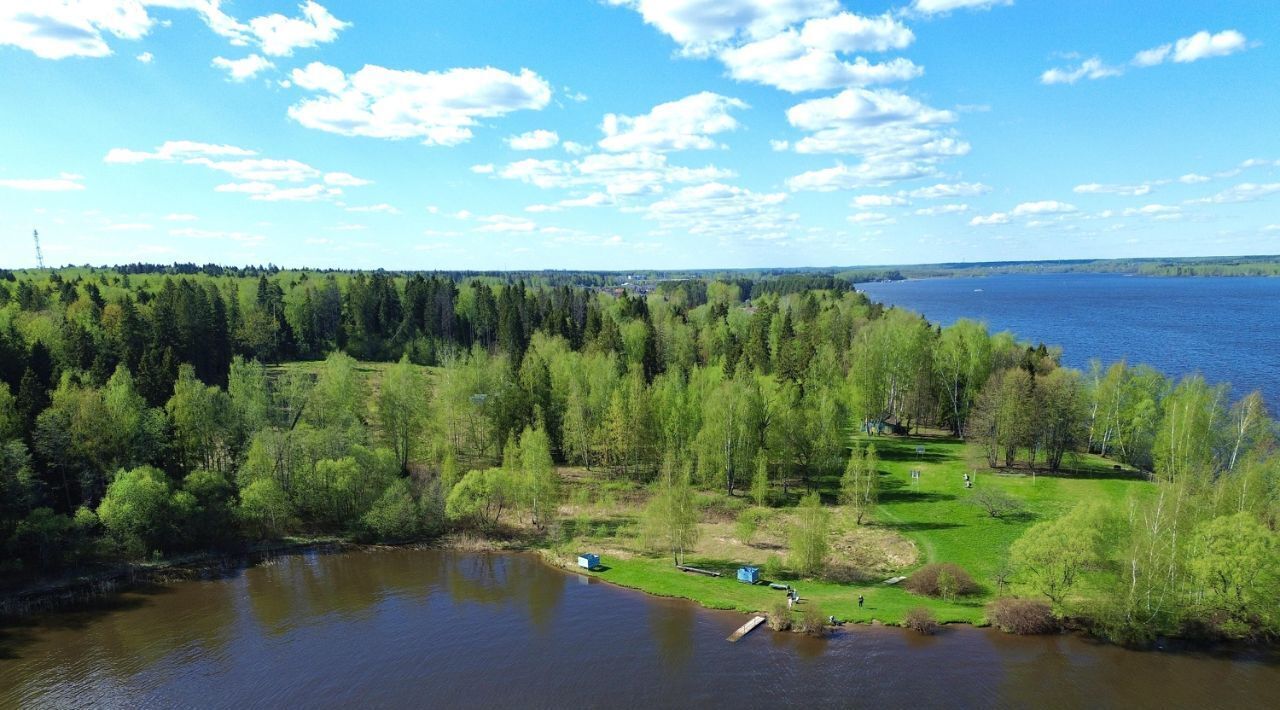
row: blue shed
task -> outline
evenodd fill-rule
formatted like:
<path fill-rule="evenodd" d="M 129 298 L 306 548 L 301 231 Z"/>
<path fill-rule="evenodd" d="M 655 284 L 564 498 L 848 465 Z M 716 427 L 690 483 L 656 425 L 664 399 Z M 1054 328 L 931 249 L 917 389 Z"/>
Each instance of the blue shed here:
<path fill-rule="evenodd" d="M 737 574 L 738 581 L 744 582 L 750 584 L 756 584 L 759 580 L 759 571 L 757 567 L 746 566 L 739 568 Z"/>
<path fill-rule="evenodd" d="M 591 570 L 599 566 L 599 556 L 592 553 L 583 553 L 577 556 L 577 563 L 579 567 L 586 569 Z"/>

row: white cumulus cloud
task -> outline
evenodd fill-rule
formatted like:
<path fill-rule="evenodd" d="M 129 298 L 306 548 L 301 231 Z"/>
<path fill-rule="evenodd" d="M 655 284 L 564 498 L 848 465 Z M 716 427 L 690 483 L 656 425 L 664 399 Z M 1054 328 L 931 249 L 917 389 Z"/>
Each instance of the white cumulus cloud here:
<path fill-rule="evenodd" d="M 506 139 L 508 145 L 512 150 L 527 151 L 550 149 L 559 143 L 559 137 L 556 132 L 543 129 L 539 129 L 511 136 Z"/>
<path fill-rule="evenodd" d="M 811 18 L 829 16 L 841 10 L 838 0 L 607 0 L 610 4 L 630 7 L 641 14 L 644 20 L 680 44 L 683 52 L 691 56 L 705 56 L 734 39 L 757 39 L 774 35 L 791 25 Z"/>
<path fill-rule="evenodd" d="M 333 41 L 341 30 L 349 26 L 313 0 L 307 0 L 298 6 L 301 16 L 293 18 L 278 14 L 252 18 L 246 24 L 222 11 L 222 0 L 5 0 L 0 6 L 0 45 L 14 46 L 46 59 L 62 59 L 70 57 L 105 57 L 114 53 L 108 38 L 134 42 L 148 35 L 159 22 L 149 12 L 154 8 L 194 11 L 212 31 L 237 46 L 257 45 L 267 56 L 288 56 L 296 49 Z"/>
<path fill-rule="evenodd" d="M 308 0 L 298 7 L 303 17 L 291 18 L 277 13 L 251 19 L 248 23 L 249 30 L 257 39 L 264 53 L 271 56 L 290 56 L 295 49 L 310 47 L 334 41 L 340 31 L 351 25 L 337 19 L 325 8 L 312 0 Z"/>
<path fill-rule="evenodd" d="M 986 10 L 996 6 L 1005 6 L 1013 4 L 1013 0 L 915 0 L 911 7 L 916 12 L 923 15 L 934 15 L 947 13 L 957 10 L 965 9 L 970 10 Z"/>
<path fill-rule="evenodd" d="M 1189 201 L 1193 204 L 1222 204 L 1252 202 L 1276 193 L 1280 192 L 1280 183 L 1241 183 L 1210 197 L 1202 198 Z"/>
<path fill-rule="evenodd" d="M 797 176 L 789 182 L 792 189 L 840 189 L 850 187 L 881 185 L 896 181 L 938 175 L 937 164 L 945 158 L 967 154 L 971 146 L 957 138 L 945 126 L 955 120 L 955 113 L 930 107 L 907 95 L 887 89 L 874 90 L 854 88 L 833 96 L 810 100 L 792 107 L 786 113 L 791 125 L 811 133 L 793 145 L 798 153 L 856 155 L 863 161 L 857 166 L 841 165 Z"/>
<path fill-rule="evenodd" d="M 901 196 L 876 194 L 863 194 L 855 197 L 850 205 L 858 209 L 867 209 L 881 207 L 899 206 L 907 204 L 907 200 Z"/>
<path fill-rule="evenodd" d="M 857 52 L 877 52 L 906 48 L 914 39 L 914 34 L 897 20 L 887 15 L 870 18 L 846 12 L 833 16 L 810 19 L 798 28 L 787 29 L 773 36 L 722 50 L 718 55 L 734 79 L 759 83 L 794 92 L 852 86 L 862 86 L 906 81 L 918 76 L 924 71 L 908 59 L 897 58 L 881 63 L 874 63 L 861 56 L 848 60 L 840 55 Z"/>
<path fill-rule="evenodd" d="M 908 193 L 910 197 L 921 199 L 934 199 L 973 196 L 977 196 L 989 193 L 992 188 L 982 183 L 959 182 L 961 183 L 941 183 L 926 187 L 914 189 Z"/>
<path fill-rule="evenodd" d="M 1026 202 L 1019 204 L 1012 210 L 1012 214 L 1016 216 L 1062 214 L 1076 212 L 1077 208 L 1071 204 L 1053 200 L 1041 200 L 1043 201 Z"/>
<path fill-rule="evenodd" d="M 212 59 L 212 66 L 225 70 L 232 81 L 240 82 L 248 79 L 267 69 L 274 68 L 274 64 L 260 55 L 252 54 L 244 58 L 233 60 L 219 56 Z"/>
<path fill-rule="evenodd" d="M 970 208 L 968 204 L 958 203 L 952 203 L 927 207 L 915 210 L 915 214 L 919 216 L 937 216 L 949 214 L 957 214 L 967 212 Z"/>
<path fill-rule="evenodd" d="M 657 105 L 649 113 L 637 116 L 628 116 L 610 113 L 604 116 L 601 126 L 604 137 L 599 142 L 600 147 L 609 152 L 628 152 L 640 150 L 666 152 L 693 149 L 704 150 L 714 148 L 717 144 L 711 136 L 736 129 L 740 124 L 729 112 L 735 109 L 744 109 L 748 106 L 740 100 L 705 91 L 681 99 Z"/>
<path fill-rule="evenodd" d="M 1101 59 L 1095 57 L 1084 60 L 1076 67 L 1052 68 L 1043 72 L 1040 78 L 1041 83 L 1048 85 L 1061 84 L 1074 84 L 1083 79 L 1093 80 L 1119 76 L 1124 73 L 1121 69 L 1104 64 Z"/>
<path fill-rule="evenodd" d="M 1138 52 L 1133 59 L 1133 64 L 1142 67 L 1154 66 L 1170 61 L 1177 63 L 1188 63 L 1207 58 L 1226 56 L 1248 49 L 1249 43 L 1245 36 L 1237 30 L 1232 29 L 1214 33 L 1202 30 L 1188 37 L 1181 38 L 1173 42 Z"/>
<path fill-rule="evenodd" d="M 1148 183 L 1133 185 L 1117 185 L 1109 184 L 1089 183 L 1075 186 L 1072 191 L 1079 194 L 1108 194 L 1122 196 L 1141 196 L 1149 194 L 1153 187 Z"/>
<path fill-rule="evenodd" d="M 786 193 L 757 193 L 744 188 L 717 182 L 683 187 L 670 196 L 650 204 L 644 217 L 657 221 L 663 229 L 676 230 L 693 235 L 715 237 L 720 239 L 777 240 L 787 238 L 793 231 L 797 216 L 780 208 L 787 200 Z"/>
<path fill-rule="evenodd" d="M 23 191 L 48 192 L 63 192 L 84 190 L 85 186 L 81 183 L 83 176 L 71 173 L 62 173 L 55 178 L 46 178 L 0 179 L 0 187 Z"/>
<path fill-rule="evenodd" d="M 452 146 L 468 141 L 480 119 L 499 117 L 518 110 L 540 110 L 548 104 L 552 92 L 549 84 L 534 72 L 523 68 L 517 75 L 494 67 L 452 69 L 425 73 L 367 65 L 349 76 L 333 67 L 316 62 L 292 72 L 292 79 L 299 87 L 320 93 L 317 97 L 305 99 L 289 108 L 289 116 L 305 127 L 345 135 L 392 139 L 418 138 L 426 145 Z"/>

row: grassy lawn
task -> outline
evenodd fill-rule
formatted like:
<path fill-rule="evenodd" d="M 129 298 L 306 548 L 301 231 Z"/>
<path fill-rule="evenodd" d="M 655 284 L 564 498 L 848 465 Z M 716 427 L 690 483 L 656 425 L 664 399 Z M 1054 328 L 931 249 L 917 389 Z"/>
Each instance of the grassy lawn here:
<path fill-rule="evenodd" d="M 794 585 L 805 602 L 820 604 L 823 613 L 845 621 L 900 623 L 908 609 L 918 606 L 928 606 L 942 622 L 983 623 L 985 605 L 996 593 L 993 575 L 1000 566 L 1010 544 L 1032 524 L 1058 516 L 1082 502 L 1097 501 L 1119 506 L 1131 497 L 1149 495 L 1153 486 L 1128 472 L 1115 471 L 1111 462 L 1085 455 L 1063 467 L 1073 469 L 1054 476 L 988 470 L 975 448 L 951 438 L 879 437 L 874 440 L 881 459 L 881 502 L 869 527 L 881 541 L 900 536 L 916 545 L 915 562 L 894 568 L 881 568 L 862 582 L 841 583 L 822 580 L 782 580 Z M 729 525 L 704 522 L 702 540 L 685 563 L 725 573 L 720 579 L 676 570 L 670 558 L 644 554 L 629 537 L 628 526 L 599 527 L 598 534 L 577 535 L 570 546 L 602 553 L 602 569 L 592 574 L 611 582 L 663 596 L 688 598 L 708 607 L 749 612 L 768 611 L 786 592 L 736 582 L 735 571 L 742 564 L 763 565 L 770 555 L 785 555 L 785 529 L 772 538 L 774 544 L 725 546 L 722 532 Z M 899 587 L 882 584 L 889 575 L 905 575 L 926 562 L 952 562 L 964 567 L 985 590 L 985 594 L 950 602 L 912 595 Z M 1025 511 L 1013 517 L 994 518 L 967 500 L 976 489 L 996 487 L 1024 502 Z M 837 508 L 833 508 L 833 536 L 854 525 Z M 788 511 L 774 510 L 776 525 L 785 528 Z M 833 494 L 837 480 L 821 482 L 824 494 Z M 965 472 L 976 479 L 973 491 L 963 486 Z M 862 593 L 866 605 L 859 610 L 855 600 Z M 916 481 L 909 476 L 912 469 L 922 472 Z M 835 552 L 830 561 L 837 566 L 841 561 Z M 917 446 L 925 447 L 923 455 L 916 453 Z M 618 509 L 609 517 L 620 518 Z"/>

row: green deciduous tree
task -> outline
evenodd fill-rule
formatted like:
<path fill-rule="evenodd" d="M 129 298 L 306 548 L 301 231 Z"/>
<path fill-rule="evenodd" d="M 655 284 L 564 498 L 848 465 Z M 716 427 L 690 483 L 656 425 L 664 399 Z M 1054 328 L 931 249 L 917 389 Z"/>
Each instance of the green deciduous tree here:
<path fill-rule="evenodd" d="M 1209 618 L 1226 618 L 1222 625 L 1228 632 L 1244 632 L 1263 629 L 1274 630 L 1280 622 L 1280 543 L 1275 532 L 1262 525 L 1248 512 L 1210 519 L 1197 526 L 1188 568 L 1202 593 L 1199 604 L 1207 610 Z"/>
<path fill-rule="evenodd" d="M 675 472 L 669 462 L 657 485 L 657 490 L 647 507 L 646 514 L 654 544 L 666 549 L 671 554 L 675 564 L 682 564 L 686 553 L 696 544 L 699 534 L 697 525 L 699 516 L 694 497 L 694 493 L 687 471 Z"/>
<path fill-rule="evenodd" d="M 175 506 L 169 483 L 162 471 L 151 467 L 142 467 L 119 472 L 108 488 L 107 493 L 96 513 L 106 529 L 121 547 L 133 556 L 143 556 L 153 551 L 166 551 L 172 549 L 175 538 Z"/>
<path fill-rule="evenodd" d="M 271 478 L 260 478 L 251 482 L 240 491 L 241 502 L 238 511 L 239 517 L 254 536 L 258 538 L 272 538 L 277 537 L 286 531 L 292 521 L 292 507 L 287 495 L 277 482 Z"/>
<path fill-rule="evenodd" d="M 841 502 L 855 513 L 857 524 L 862 524 L 864 517 L 874 509 L 878 500 L 879 490 L 878 456 L 874 444 L 868 444 L 865 448 L 855 443 L 844 474 L 841 479 L 840 496 Z"/>
<path fill-rule="evenodd" d="M 1100 563 L 1102 559 L 1101 548 L 1104 542 L 1104 512 L 1095 507 L 1080 506 L 1061 518 L 1034 525 L 1015 541 L 1010 549 L 1010 561 L 1026 585 L 1050 599 L 1056 605 L 1061 605 L 1085 571 Z"/>
<path fill-rule="evenodd" d="M 822 505 L 820 497 L 816 491 L 805 496 L 800 502 L 790 534 L 790 565 L 802 575 L 813 576 L 820 574 L 825 567 L 829 546 L 828 534 L 829 530 L 829 514 Z"/>
<path fill-rule="evenodd" d="M 560 497 L 560 481 L 551 456 L 549 440 L 545 430 L 541 427 L 525 429 L 520 438 L 519 445 L 520 470 L 526 492 L 526 499 L 534 525 L 543 529 L 554 520 Z"/>
<path fill-rule="evenodd" d="M 376 402 L 378 421 L 384 438 L 390 443 L 402 470 L 407 471 L 409 463 L 424 429 L 427 418 L 426 406 L 427 400 L 426 385 L 418 367 L 409 362 L 407 355 L 396 364 L 387 369 L 382 379 Z"/>

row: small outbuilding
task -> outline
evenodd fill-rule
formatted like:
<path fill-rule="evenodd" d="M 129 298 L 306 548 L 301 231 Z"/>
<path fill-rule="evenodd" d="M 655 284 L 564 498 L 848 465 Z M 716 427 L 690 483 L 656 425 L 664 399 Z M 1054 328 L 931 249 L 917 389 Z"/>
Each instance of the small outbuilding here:
<path fill-rule="evenodd" d="M 756 584 L 759 580 L 759 570 L 757 567 L 745 566 L 738 569 L 737 576 L 738 581 L 750 584 Z"/>
<path fill-rule="evenodd" d="M 577 563 L 579 567 L 589 570 L 592 570 L 599 566 L 599 556 L 592 553 L 582 553 L 577 556 Z"/>

